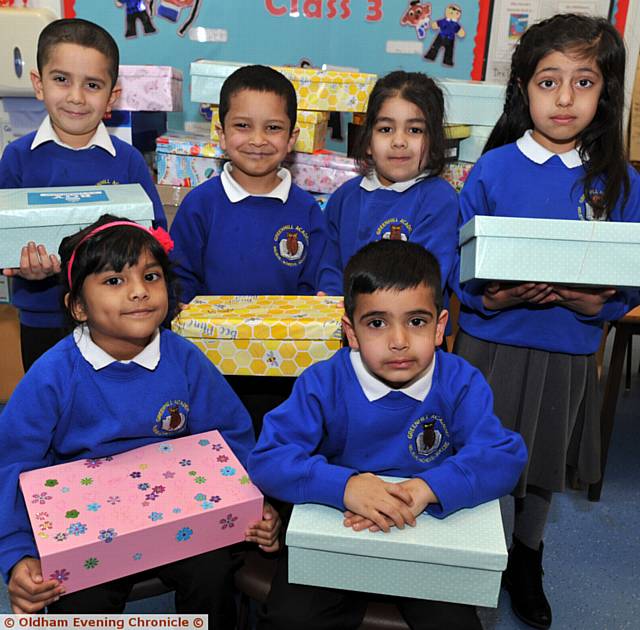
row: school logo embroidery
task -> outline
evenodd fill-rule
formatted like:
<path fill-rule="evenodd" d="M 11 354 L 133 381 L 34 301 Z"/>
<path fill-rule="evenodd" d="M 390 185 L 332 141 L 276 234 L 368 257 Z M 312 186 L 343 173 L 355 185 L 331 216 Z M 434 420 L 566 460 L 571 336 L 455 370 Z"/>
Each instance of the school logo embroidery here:
<path fill-rule="evenodd" d="M 578 209 L 578 216 L 580 220 L 593 221 L 602 220 L 606 220 L 605 216 L 598 218 L 594 216 L 593 209 L 586 199 L 586 195 L 583 193 L 579 200 Z M 592 199 L 599 201 L 603 197 L 603 192 L 598 190 L 591 190 L 590 193 Z"/>
<path fill-rule="evenodd" d="M 397 240 L 408 241 L 411 233 L 413 229 L 411 224 L 404 219 L 391 218 L 384 221 L 376 230 L 376 235 L 379 239 L 390 240 Z"/>
<path fill-rule="evenodd" d="M 437 458 L 450 447 L 450 437 L 446 424 L 441 416 L 434 414 L 427 414 L 414 421 L 408 431 L 407 436 L 409 443 L 409 450 L 413 458 L 422 463 L 428 463 L 433 461 Z"/>
<path fill-rule="evenodd" d="M 157 415 L 153 432 L 157 435 L 163 436 L 172 435 L 182 431 L 186 424 L 189 411 L 189 406 L 186 402 L 179 400 L 172 400 L 167 402 L 162 406 Z"/>
<path fill-rule="evenodd" d="M 309 239 L 308 232 L 299 226 L 290 225 L 286 225 L 278 229 L 274 235 L 273 248 L 274 254 L 278 260 L 287 266 L 296 266 L 302 264 L 306 258 L 307 254 Z"/>

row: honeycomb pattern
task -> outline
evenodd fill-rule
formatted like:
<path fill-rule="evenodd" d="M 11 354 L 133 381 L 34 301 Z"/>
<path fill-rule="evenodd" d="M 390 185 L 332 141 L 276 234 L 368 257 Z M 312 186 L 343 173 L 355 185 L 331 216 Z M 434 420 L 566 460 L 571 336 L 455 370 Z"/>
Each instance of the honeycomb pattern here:
<path fill-rule="evenodd" d="M 341 347 L 341 335 L 342 297 L 291 296 L 198 296 L 173 322 L 173 330 L 192 341 L 225 375 L 298 376 L 311 364 L 328 358 Z"/>

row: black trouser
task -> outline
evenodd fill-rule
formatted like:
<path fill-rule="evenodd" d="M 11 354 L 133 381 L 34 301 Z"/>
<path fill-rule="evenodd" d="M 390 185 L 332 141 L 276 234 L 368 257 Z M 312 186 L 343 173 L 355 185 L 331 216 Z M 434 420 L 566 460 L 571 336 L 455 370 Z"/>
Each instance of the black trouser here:
<path fill-rule="evenodd" d="M 157 32 L 151 21 L 147 10 L 127 14 L 126 19 L 127 31 L 126 29 L 125 37 L 135 37 L 137 34 L 136 23 L 138 19 L 141 21 L 144 29 L 144 33 L 150 33 Z"/>
<path fill-rule="evenodd" d="M 128 576 L 63 596 L 56 602 L 48 607 L 48 612 L 57 614 L 68 613 L 122 613 L 124 609 L 133 585 L 142 578 L 157 576 L 169 587 L 175 590 L 175 612 L 189 614 L 207 614 L 209 618 L 209 627 L 218 630 L 234 630 L 236 623 L 236 609 L 233 586 L 234 560 L 228 548 L 223 548 L 165 565 L 140 574 Z"/>
<path fill-rule="evenodd" d="M 21 353 L 23 367 L 25 373 L 38 358 L 62 339 L 69 332 L 62 328 L 45 328 L 33 327 L 20 324 L 20 331 Z"/>
<path fill-rule="evenodd" d="M 358 628 L 365 614 L 368 600 L 366 594 L 340 590 L 292 584 L 288 584 L 288 556 L 285 552 L 279 560 L 278 568 L 266 603 L 259 612 L 258 630 L 289 630 L 293 629 L 316 630 L 348 630 Z M 483 630 L 474 607 L 460 604 L 397 597 L 392 600 L 398 607 L 403 617 L 412 630 Z"/>
<path fill-rule="evenodd" d="M 435 60 L 440 47 L 444 47 L 445 51 L 444 50 L 443 64 L 452 66 L 453 64 L 454 38 L 443 37 L 441 34 L 438 34 L 431 46 L 429 50 L 423 57 L 430 60 Z"/>

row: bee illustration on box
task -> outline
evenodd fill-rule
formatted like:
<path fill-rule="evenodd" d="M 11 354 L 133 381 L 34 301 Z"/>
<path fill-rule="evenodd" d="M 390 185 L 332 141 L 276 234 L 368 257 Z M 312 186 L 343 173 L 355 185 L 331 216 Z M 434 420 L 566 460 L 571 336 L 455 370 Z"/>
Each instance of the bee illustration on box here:
<path fill-rule="evenodd" d="M 424 56 L 425 60 L 435 61 L 440 48 L 444 48 L 443 64 L 449 66 L 454 66 L 453 57 L 456 37 L 462 38 L 465 37 L 465 32 L 460 23 L 460 19 L 462 11 L 458 4 L 449 4 L 445 10 L 445 15 L 442 19 L 432 22 L 431 26 L 433 30 L 438 32 L 431 46 L 428 51 Z"/>
<path fill-rule="evenodd" d="M 156 29 L 152 22 L 151 17 L 153 10 L 153 0 L 149 0 L 149 6 L 142 0 L 115 0 L 116 7 L 125 8 L 126 14 L 126 25 L 125 38 L 137 37 L 137 21 L 141 22 L 145 35 L 155 33 Z"/>
<path fill-rule="evenodd" d="M 409 5 L 400 20 L 400 24 L 404 26 L 413 26 L 416 31 L 416 35 L 419 40 L 423 40 L 426 36 L 429 29 L 431 16 L 431 3 L 423 3 L 418 0 L 410 0 Z"/>

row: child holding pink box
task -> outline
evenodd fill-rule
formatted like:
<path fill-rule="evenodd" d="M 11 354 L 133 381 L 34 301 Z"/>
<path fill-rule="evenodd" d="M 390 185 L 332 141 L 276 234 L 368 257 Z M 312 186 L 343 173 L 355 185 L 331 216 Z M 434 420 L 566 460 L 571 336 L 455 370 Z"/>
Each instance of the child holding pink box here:
<path fill-rule="evenodd" d="M 175 304 L 168 255 L 173 243 L 164 229 L 149 229 L 138 224 L 105 215 L 94 224 L 62 242 L 60 249 L 67 312 L 77 325 L 72 335 L 67 336 L 38 360 L 17 387 L 0 418 L 0 566 L 15 613 L 33 613 L 46 607 L 52 613 L 121 613 L 137 576 L 133 575 L 61 597 L 64 593 L 64 583 L 43 576 L 25 506 L 17 486 L 20 472 L 77 460 L 102 458 L 164 440 L 218 429 L 243 466 L 255 442 L 250 417 L 217 369 L 195 346 L 168 330 L 160 328 Z M 156 568 L 155 573 L 176 591 L 176 611 L 184 613 L 207 613 L 214 628 L 235 628 L 231 554 L 226 547 Z M 265 504 L 263 520 L 249 527 L 245 537 L 268 551 L 276 549 L 280 523 L 276 512 Z M 169 403 L 176 408 L 168 422 L 164 411 Z"/>

